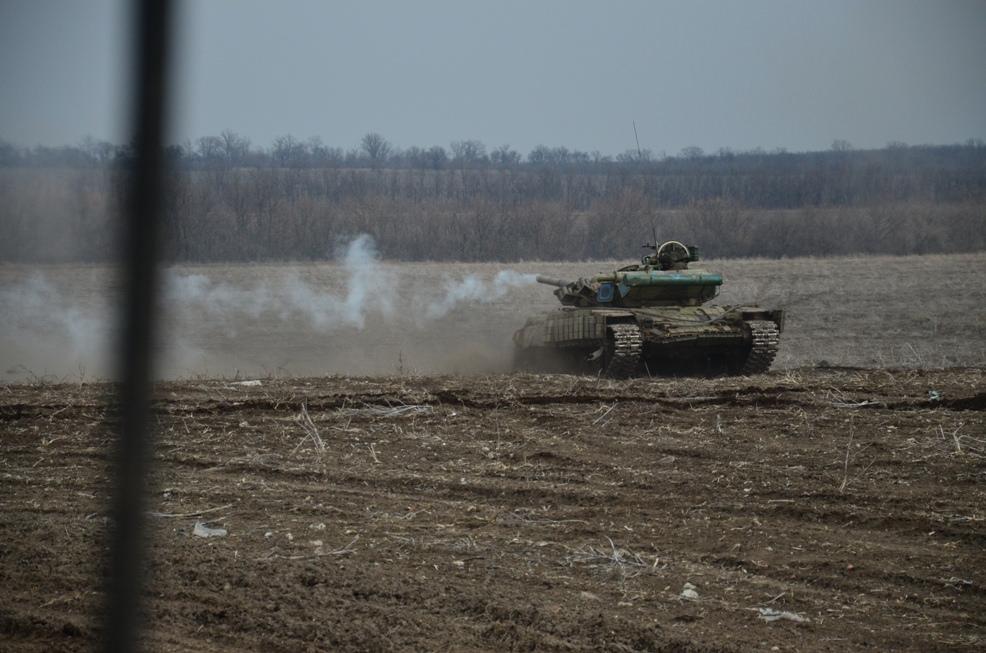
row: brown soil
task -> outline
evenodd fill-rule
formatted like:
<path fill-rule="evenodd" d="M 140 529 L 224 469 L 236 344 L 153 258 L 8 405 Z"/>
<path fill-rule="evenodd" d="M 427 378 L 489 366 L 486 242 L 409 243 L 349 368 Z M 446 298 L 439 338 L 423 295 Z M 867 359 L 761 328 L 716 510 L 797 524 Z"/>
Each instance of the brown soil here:
<path fill-rule="evenodd" d="M 986 369 L 872 370 L 827 369 L 777 373 L 750 379 L 613 381 L 561 376 L 268 380 L 257 388 L 216 381 L 159 385 L 153 512 L 152 572 L 147 592 L 149 646 L 166 650 L 546 650 L 551 651 L 982 650 L 986 641 Z M 105 384 L 0 386 L 0 649 L 41 651 L 90 648 L 97 637 L 109 435 Z M 320 454 L 298 420 L 303 401 L 325 446 Z M 226 537 L 202 538 L 191 534 L 197 518 L 228 530 Z M 794 613 L 806 621 L 763 621 L 759 607 Z M 686 582 L 694 585 L 695 600 L 681 597 Z"/>

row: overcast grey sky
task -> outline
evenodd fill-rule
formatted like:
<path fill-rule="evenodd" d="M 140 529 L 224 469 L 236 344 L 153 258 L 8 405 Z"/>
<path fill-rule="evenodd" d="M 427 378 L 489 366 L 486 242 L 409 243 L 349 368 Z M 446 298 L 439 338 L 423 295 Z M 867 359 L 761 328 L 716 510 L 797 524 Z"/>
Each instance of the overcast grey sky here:
<path fill-rule="evenodd" d="M 642 146 L 672 155 L 685 146 L 747 148 L 825 149 L 837 138 L 861 147 L 881 147 L 888 142 L 949 143 L 986 136 L 986 0 L 750 1 L 737 2 L 442 0 L 333 2 L 323 1 L 201 0 L 181 5 L 174 141 L 232 129 L 265 146 L 277 135 L 320 136 L 326 144 L 352 148 L 366 131 L 378 131 L 399 147 L 435 145 L 473 137 L 492 147 L 506 143 L 525 153 L 538 144 L 619 153 L 634 146 L 631 120 L 637 123 Z M 118 0 L 0 0 L 0 138 L 23 145 L 76 143 L 84 136 L 125 141 L 124 98 L 128 55 L 125 4 Z"/>

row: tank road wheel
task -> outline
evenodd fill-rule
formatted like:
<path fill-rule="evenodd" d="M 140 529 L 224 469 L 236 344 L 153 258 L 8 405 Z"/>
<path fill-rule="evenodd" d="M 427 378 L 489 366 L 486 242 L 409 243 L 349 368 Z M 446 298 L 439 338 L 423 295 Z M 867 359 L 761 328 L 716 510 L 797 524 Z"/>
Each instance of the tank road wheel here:
<path fill-rule="evenodd" d="M 745 323 L 750 329 L 752 342 L 750 350 L 739 372 L 744 375 L 750 375 L 766 373 L 769 369 L 777 353 L 779 338 L 779 331 L 778 326 L 774 321 L 758 320 L 752 320 Z"/>
<path fill-rule="evenodd" d="M 608 327 L 608 340 L 603 372 L 608 376 L 616 378 L 625 378 L 636 373 L 641 363 L 642 343 L 642 338 L 639 328 L 636 324 L 613 324 Z"/>

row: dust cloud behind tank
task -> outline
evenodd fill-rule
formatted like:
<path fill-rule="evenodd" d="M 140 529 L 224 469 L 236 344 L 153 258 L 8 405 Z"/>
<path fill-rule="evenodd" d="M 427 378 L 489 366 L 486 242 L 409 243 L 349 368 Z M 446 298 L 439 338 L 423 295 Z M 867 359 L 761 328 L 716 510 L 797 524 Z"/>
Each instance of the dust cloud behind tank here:
<path fill-rule="evenodd" d="M 603 374 L 615 377 L 679 374 L 721 374 L 746 375 L 767 372 L 776 355 L 784 318 L 783 310 L 765 309 L 755 305 L 728 306 L 706 305 L 718 295 L 723 279 L 718 273 L 688 267 L 699 259 L 698 249 L 674 240 L 644 245 L 654 253 L 644 256 L 639 264 L 628 265 L 609 273 L 571 281 L 539 276 L 538 282 L 557 287 L 554 293 L 564 307 L 529 318 L 524 326 L 514 334 L 515 368 L 521 370 Z"/>

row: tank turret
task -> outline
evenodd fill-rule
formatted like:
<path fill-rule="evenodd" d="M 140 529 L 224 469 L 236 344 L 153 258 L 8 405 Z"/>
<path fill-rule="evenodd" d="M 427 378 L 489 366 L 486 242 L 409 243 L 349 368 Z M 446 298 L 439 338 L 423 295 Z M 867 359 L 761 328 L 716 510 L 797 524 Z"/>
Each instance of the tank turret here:
<path fill-rule="evenodd" d="M 688 263 L 699 260 L 697 247 L 685 245 L 677 241 L 669 241 L 660 245 L 643 245 L 654 250 L 654 254 L 643 257 L 640 264 L 629 265 L 613 272 L 571 282 L 539 275 L 537 281 L 558 288 L 553 292 L 563 305 L 585 307 L 634 307 L 676 305 L 699 305 L 715 297 L 722 282 L 721 275 L 698 270 L 688 270 Z"/>

